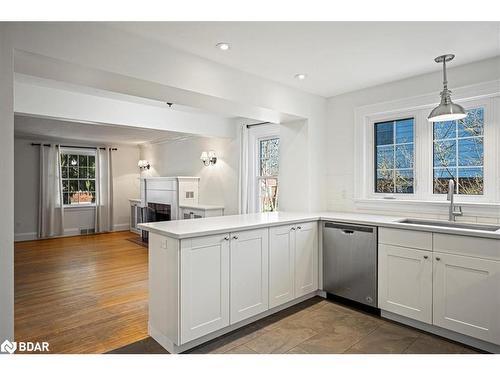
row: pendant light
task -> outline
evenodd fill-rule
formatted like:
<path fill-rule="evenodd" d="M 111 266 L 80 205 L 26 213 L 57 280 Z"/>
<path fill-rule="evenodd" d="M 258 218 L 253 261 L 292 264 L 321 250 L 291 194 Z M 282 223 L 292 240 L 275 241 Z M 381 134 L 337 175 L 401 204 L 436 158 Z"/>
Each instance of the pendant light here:
<path fill-rule="evenodd" d="M 435 58 L 435 63 L 443 63 L 443 91 L 440 93 L 441 97 L 441 101 L 439 105 L 431 111 L 428 117 L 428 121 L 432 122 L 449 121 L 458 120 L 466 117 L 467 116 L 466 112 L 462 106 L 456 104 L 451 101 L 451 92 L 452 91 L 448 90 L 447 83 L 446 63 L 454 59 L 455 55 L 451 54 L 446 54 Z"/>

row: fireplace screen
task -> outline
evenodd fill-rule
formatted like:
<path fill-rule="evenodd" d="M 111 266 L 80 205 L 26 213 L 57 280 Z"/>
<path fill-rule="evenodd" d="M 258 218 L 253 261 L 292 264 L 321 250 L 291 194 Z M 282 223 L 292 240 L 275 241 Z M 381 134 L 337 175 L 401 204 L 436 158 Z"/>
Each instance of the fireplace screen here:
<path fill-rule="evenodd" d="M 148 203 L 148 215 L 147 222 L 169 221 L 171 220 L 171 206 L 166 204 L 152 203 Z"/>

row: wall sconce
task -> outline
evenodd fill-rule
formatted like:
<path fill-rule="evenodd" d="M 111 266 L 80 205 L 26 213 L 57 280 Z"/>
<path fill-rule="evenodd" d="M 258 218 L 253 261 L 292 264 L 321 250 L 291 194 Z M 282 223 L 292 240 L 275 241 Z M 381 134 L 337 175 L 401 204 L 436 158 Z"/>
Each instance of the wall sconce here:
<path fill-rule="evenodd" d="M 149 161 L 145 160 L 139 160 L 138 165 L 138 167 L 142 170 L 148 169 L 148 170 L 150 169 L 150 165 Z"/>
<path fill-rule="evenodd" d="M 215 151 L 211 150 L 207 152 L 205 151 L 203 151 L 200 157 L 201 162 L 202 161 L 205 166 L 215 165 L 217 161 L 217 159 Z"/>

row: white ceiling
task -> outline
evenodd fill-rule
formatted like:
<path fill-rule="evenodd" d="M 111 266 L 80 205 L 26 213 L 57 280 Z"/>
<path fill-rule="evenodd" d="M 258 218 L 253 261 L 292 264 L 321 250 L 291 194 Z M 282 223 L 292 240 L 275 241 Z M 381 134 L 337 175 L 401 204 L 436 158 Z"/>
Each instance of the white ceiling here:
<path fill-rule="evenodd" d="M 27 116 L 21 115 L 15 115 L 14 127 L 16 136 L 30 139 L 48 141 L 52 140 L 105 145 L 110 145 L 127 144 L 136 145 L 147 142 L 164 141 L 177 139 L 186 137 L 188 134 L 175 132 L 113 125 L 85 123 Z"/>
<path fill-rule="evenodd" d="M 437 70 L 441 68 L 433 60 L 438 54 L 453 53 L 457 56 L 452 65 L 460 65 L 495 56 L 500 55 L 500 22 L 126 22 L 109 24 L 113 27 L 164 43 L 177 48 L 243 71 L 326 97 Z M 232 48 L 226 53 L 215 48 L 215 44 L 222 41 L 230 43 Z M 294 80 L 295 73 L 304 73 L 309 76 L 303 81 Z"/>

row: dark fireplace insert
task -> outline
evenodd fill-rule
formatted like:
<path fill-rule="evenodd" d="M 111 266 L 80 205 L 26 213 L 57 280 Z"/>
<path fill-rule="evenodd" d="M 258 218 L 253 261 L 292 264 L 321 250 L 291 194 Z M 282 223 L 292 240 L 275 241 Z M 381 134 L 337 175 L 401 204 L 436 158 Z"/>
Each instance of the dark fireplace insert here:
<path fill-rule="evenodd" d="M 153 203 L 148 203 L 148 207 L 144 210 L 146 211 L 144 216 L 146 216 L 142 222 L 148 222 L 171 221 L 171 205 L 167 204 Z M 142 242 L 148 242 L 148 231 L 142 230 Z"/>

